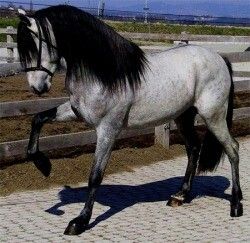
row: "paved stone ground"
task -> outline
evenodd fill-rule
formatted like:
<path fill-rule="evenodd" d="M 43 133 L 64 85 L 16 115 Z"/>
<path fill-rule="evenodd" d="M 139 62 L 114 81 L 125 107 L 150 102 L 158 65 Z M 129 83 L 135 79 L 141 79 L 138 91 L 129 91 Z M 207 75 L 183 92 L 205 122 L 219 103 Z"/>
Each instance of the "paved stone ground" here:
<path fill-rule="evenodd" d="M 192 196 L 193 200 L 181 207 L 173 208 L 166 206 L 166 202 L 173 193 L 179 188 L 186 164 L 186 157 L 177 157 L 172 161 L 164 161 L 137 169 L 133 172 L 129 172 L 113 175 L 106 178 L 98 195 L 91 223 L 91 229 L 79 236 L 64 236 L 63 232 L 69 220 L 78 215 L 83 206 L 86 193 L 86 187 L 68 188 L 59 188 L 43 191 L 18 193 L 0 199 L 0 242 L 92 242 L 190 242 L 194 241 L 213 242 L 250 242 L 250 138 L 240 138 L 240 151 L 241 163 L 240 168 L 242 189 L 244 194 L 244 217 L 234 218 L 229 217 L 230 203 L 230 191 L 231 172 L 228 160 L 221 164 L 217 172 L 203 176 L 198 176 L 195 181 Z"/>

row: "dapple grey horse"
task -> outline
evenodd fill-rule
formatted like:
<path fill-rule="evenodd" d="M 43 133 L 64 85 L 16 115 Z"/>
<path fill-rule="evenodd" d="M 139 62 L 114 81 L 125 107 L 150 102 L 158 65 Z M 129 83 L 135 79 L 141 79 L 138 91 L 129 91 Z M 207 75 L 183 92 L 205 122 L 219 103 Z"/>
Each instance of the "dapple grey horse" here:
<path fill-rule="evenodd" d="M 155 126 L 174 119 L 185 140 L 188 157 L 188 164 L 183 183 L 179 192 L 172 196 L 168 203 L 172 206 L 182 205 L 190 191 L 197 168 L 199 172 L 211 171 L 215 169 L 219 162 L 223 151 L 228 155 L 232 170 L 232 186 L 231 217 L 243 215 L 242 198 L 239 179 L 239 167 L 238 144 L 229 132 L 232 123 L 233 97 L 232 69 L 229 62 L 216 53 L 199 46 L 191 45 L 182 45 L 154 55 L 146 56 L 138 46 L 125 39 L 104 23 L 89 14 L 71 6 L 56 6 L 37 11 L 34 15 L 28 16 L 21 12 L 17 40 L 20 59 L 27 72 L 28 81 L 32 90 L 39 95 L 50 90 L 52 78 L 62 57 L 66 60 L 67 68 L 65 85 L 69 95 L 70 101 L 56 108 L 37 114 L 33 120 L 29 146 L 28 155 L 45 175 L 49 175 L 50 167 L 49 160 L 40 152 L 38 144 L 39 134 L 43 124 L 48 121 L 59 121 L 75 119 L 82 119 L 95 128 L 97 135 L 97 142 L 94 160 L 89 179 L 89 189 L 88 196 L 85 206 L 80 215 L 71 221 L 66 229 L 65 234 L 76 235 L 87 229 L 92 213 L 96 192 L 101 183 L 115 140 L 123 128 L 128 128 L 146 126 Z M 196 113 L 202 117 L 208 129 L 207 133 L 202 143 L 198 140 L 194 127 L 194 120 Z"/>

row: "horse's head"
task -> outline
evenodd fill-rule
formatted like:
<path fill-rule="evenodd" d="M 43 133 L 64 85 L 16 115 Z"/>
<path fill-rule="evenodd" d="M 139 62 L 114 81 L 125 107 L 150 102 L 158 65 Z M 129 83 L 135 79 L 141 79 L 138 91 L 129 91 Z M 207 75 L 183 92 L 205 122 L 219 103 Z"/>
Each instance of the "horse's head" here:
<path fill-rule="evenodd" d="M 18 27 L 17 40 L 18 50 L 21 63 L 27 73 L 27 77 L 31 90 L 35 93 L 40 95 L 41 94 L 49 91 L 51 86 L 51 81 L 54 74 L 57 68 L 60 59 L 58 55 L 56 42 L 51 24 L 49 23 L 48 19 L 39 20 L 35 17 L 27 16 L 24 11 L 19 11 L 20 22 Z"/>

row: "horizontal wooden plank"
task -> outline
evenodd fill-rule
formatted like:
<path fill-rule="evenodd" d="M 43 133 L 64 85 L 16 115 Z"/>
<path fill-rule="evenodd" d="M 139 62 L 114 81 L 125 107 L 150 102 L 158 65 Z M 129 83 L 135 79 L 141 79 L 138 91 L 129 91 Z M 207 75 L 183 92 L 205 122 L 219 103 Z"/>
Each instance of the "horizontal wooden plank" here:
<path fill-rule="evenodd" d="M 170 34 L 150 33 L 140 33 L 124 32 L 120 32 L 120 34 L 126 38 L 130 39 L 149 40 L 160 40 L 181 41 L 192 41 L 213 42 L 239 42 L 250 43 L 250 36 L 237 36 L 217 35 L 201 35 L 181 34 Z"/>
<path fill-rule="evenodd" d="M 250 71 L 234 71 L 233 73 L 234 77 L 250 77 Z"/>
<path fill-rule="evenodd" d="M 242 107 L 244 108 L 239 108 L 234 110 L 233 119 L 234 120 L 236 121 L 237 120 L 243 119 L 250 118 L 250 107 Z"/>
<path fill-rule="evenodd" d="M 13 102 L 6 102 L 0 103 L 0 118 L 15 116 L 25 115 L 29 114 L 33 114 L 46 110 L 50 109 L 68 101 L 70 99 L 67 97 L 60 97 L 60 98 L 40 99 L 36 100 L 32 100 Z"/>
<path fill-rule="evenodd" d="M 21 66 L 19 62 L 15 62 L 17 63 L 1 63 L 0 66 L 0 75 L 1 77 L 6 76 L 13 75 L 22 71 L 22 70 Z"/>
<path fill-rule="evenodd" d="M 250 107 L 246 107 L 242 108 L 234 109 L 233 114 L 233 121 L 235 121 L 243 119 L 250 118 Z M 204 122 L 202 118 L 198 115 L 196 119 L 196 125 L 200 125 L 205 123 Z"/>
<path fill-rule="evenodd" d="M 53 136 L 44 137 L 40 138 L 39 142 L 41 151 L 48 151 L 50 150 L 68 148 L 76 146 L 83 146 L 88 144 L 92 144 L 96 142 L 96 134 L 94 130 L 76 133 L 68 134 L 64 134 Z M 28 144 L 28 139 L 10 142 L 0 143 L 0 164 L 1 166 L 1 161 L 5 160 L 9 158 L 14 157 L 25 158 Z M 122 131 L 119 137 L 119 139 L 127 138 L 137 136 L 143 135 L 150 134 L 154 133 L 154 128 L 145 128 L 143 129 L 127 129 Z"/>
<path fill-rule="evenodd" d="M 186 33 L 178 34 L 171 34 L 151 33 L 144 33 L 124 32 L 120 32 L 120 34 L 127 38 L 132 39 L 141 39 L 166 40 L 179 41 L 177 40 L 183 41 L 181 40 L 193 41 L 197 41 L 216 42 L 250 42 L 250 37 L 248 36 L 238 36 L 218 35 L 194 35 Z M 16 35 L 17 33 L 17 29 L 14 29 L 0 28 L 0 33 L 3 34 L 11 34 Z"/>
<path fill-rule="evenodd" d="M 6 56 L 0 56 L 0 61 L 3 61 L 7 62 L 7 60 L 12 63 L 15 63 L 20 61 L 14 57 L 15 58 L 11 58 Z"/>
<path fill-rule="evenodd" d="M 235 121 L 243 119 L 250 118 L 250 107 L 246 107 L 242 108 L 234 109 L 233 116 L 233 121 Z M 195 124 L 198 125 L 203 125 L 204 123 L 203 119 L 198 115 L 196 118 L 196 120 Z M 170 124 L 170 130 L 175 130 L 177 129 L 176 125 L 174 121 L 171 121 Z"/>
<path fill-rule="evenodd" d="M 228 58 L 231 63 L 248 62 L 250 62 L 250 51 L 245 51 L 247 52 L 241 52 L 225 53 L 220 53 L 221 56 L 224 57 Z"/>
<path fill-rule="evenodd" d="M 95 131 L 86 131 L 84 132 L 68 134 L 63 134 L 54 136 L 42 137 L 40 140 L 40 147 L 41 151 L 47 151 L 57 149 L 67 148 L 77 146 L 83 146 L 89 144 L 96 143 L 96 135 Z M 25 158 L 28 142 L 27 138 L 26 140 L 15 141 L 2 143 L 0 145 L 0 162 L 7 159 L 13 157 Z M 127 129 L 122 131 L 118 139 L 126 138 L 154 133 L 154 128 L 145 128 L 141 129 Z M 250 107 L 245 107 L 247 108 L 242 108 L 234 110 L 234 120 L 244 119 L 250 117 Z M 176 130 L 176 125 L 172 120 L 170 127 L 171 130 Z M 204 122 L 198 117 L 198 125 L 202 124 Z"/>
<path fill-rule="evenodd" d="M 17 48 L 17 43 L 13 42 L 14 43 L 0 42 L 0 48 Z"/>
<path fill-rule="evenodd" d="M 236 87 L 234 87 L 236 92 L 243 91 L 250 91 L 250 80 L 242 80 L 234 82 L 234 86 Z"/>
<path fill-rule="evenodd" d="M 76 133 L 68 134 L 63 134 L 54 136 L 42 137 L 40 140 L 40 149 L 43 151 L 47 151 L 57 149 L 67 148 L 77 146 L 83 146 L 89 144 L 96 143 L 96 135 L 94 131 L 87 131 L 85 132 Z M 9 158 L 18 156 L 25 159 L 28 142 L 27 138 L 26 140 L 14 141 L 2 143 L 0 145 L 0 161 Z M 149 134 L 153 134 L 155 130 L 154 128 L 145 128 L 141 129 L 127 129 L 122 131 L 119 138 L 126 138 L 143 135 Z M 250 117 L 250 107 L 245 107 L 247 108 L 242 108 L 234 110 L 234 120 L 238 120 L 248 118 Z M 177 125 L 171 120 L 170 130 L 175 130 Z M 198 117 L 197 120 L 197 125 L 203 124 L 202 118 Z"/>
<path fill-rule="evenodd" d="M 16 35 L 17 33 L 17 29 L 11 28 L 0 28 L 0 34 L 11 34 Z"/>
<path fill-rule="evenodd" d="M 58 98 L 43 99 L 33 100 L 22 101 L 6 102 L 0 103 L 0 118 L 16 116 L 24 115 L 35 114 L 42 111 L 50 109 L 66 102 L 70 98 L 66 97 L 60 97 Z M 239 91 L 250 90 L 250 80 L 241 80 L 243 81 L 238 81 L 234 82 L 235 84 L 235 91 Z"/>
<path fill-rule="evenodd" d="M 250 51 L 245 51 L 247 52 L 241 52 L 223 53 L 218 53 L 225 58 L 226 56 L 231 63 L 250 62 Z M 167 51 L 169 48 L 165 46 L 141 46 L 141 49 L 146 53 L 151 53 L 151 54 L 159 52 Z M 249 72 L 245 72 L 246 75 L 249 75 Z M 244 75 L 243 72 L 242 75 Z M 250 46 L 250 43 L 249 44 Z"/>

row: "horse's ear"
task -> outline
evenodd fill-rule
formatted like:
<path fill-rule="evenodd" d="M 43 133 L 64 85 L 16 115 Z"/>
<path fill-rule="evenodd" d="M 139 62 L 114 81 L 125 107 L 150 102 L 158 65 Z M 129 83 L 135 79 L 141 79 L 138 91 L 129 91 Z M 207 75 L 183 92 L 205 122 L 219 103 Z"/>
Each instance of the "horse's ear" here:
<path fill-rule="evenodd" d="M 26 11 L 22 9 L 18 9 L 18 14 L 20 15 L 24 15 L 25 16 L 26 15 Z"/>
<path fill-rule="evenodd" d="M 36 22 L 34 18 L 30 17 L 27 16 L 25 11 L 23 10 L 18 9 L 20 10 L 18 10 L 20 21 L 24 23 L 25 23 L 30 30 L 35 33 L 38 33 L 38 28 Z"/>
<path fill-rule="evenodd" d="M 29 27 L 31 26 L 30 18 L 28 17 L 27 16 L 25 10 L 21 9 L 18 9 L 18 14 L 20 21 L 24 23 Z"/>
<path fill-rule="evenodd" d="M 22 22 L 29 26 L 30 24 L 30 23 L 26 15 L 26 12 L 24 10 L 20 9 L 18 9 L 18 16 L 21 22 Z"/>

